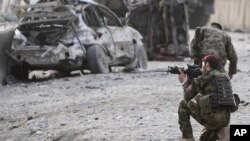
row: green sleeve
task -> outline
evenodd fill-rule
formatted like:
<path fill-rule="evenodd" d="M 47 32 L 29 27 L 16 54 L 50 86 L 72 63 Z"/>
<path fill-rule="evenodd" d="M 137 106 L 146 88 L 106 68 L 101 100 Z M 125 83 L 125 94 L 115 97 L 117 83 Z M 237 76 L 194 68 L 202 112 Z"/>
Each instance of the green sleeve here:
<path fill-rule="evenodd" d="M 238 58 L 235 50 L 230 37 L 228 35 L 226 46 L 226 50 L 227 58 L 229 61 L 230 62 L 229 67 L 229 75 L 231 75 L 236 74 L 237 70 L 237 64 Z"/>

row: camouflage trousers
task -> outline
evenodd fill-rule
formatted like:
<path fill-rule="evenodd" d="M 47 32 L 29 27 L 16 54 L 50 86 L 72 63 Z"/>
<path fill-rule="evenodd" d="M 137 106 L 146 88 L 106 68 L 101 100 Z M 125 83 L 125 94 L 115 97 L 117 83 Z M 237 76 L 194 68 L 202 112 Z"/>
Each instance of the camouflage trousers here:
<path fill-rule="evenodd" d="M 211 113 L 204 115 L 205 114 L 201 114 L 199 106 L 195 103 L 196 102 L 182 100 L 179 105 L 178 113 L 179 117 L 179 121 L 180 129 L 182 133 L 182 137 L 185 138 L 191 138 L 193 137 L 193 133 L 192 128 L 190 121 L 190 116 L 191 116 L 199 123 L 204 126 L 204 130 L 203 128 L 200 138 L 200 141 L 216 141 L 218 138 L 218 134 L 219 130 L 228 125 L 230 120 L 230 111 L 226 110 L 215 110 Z"/>

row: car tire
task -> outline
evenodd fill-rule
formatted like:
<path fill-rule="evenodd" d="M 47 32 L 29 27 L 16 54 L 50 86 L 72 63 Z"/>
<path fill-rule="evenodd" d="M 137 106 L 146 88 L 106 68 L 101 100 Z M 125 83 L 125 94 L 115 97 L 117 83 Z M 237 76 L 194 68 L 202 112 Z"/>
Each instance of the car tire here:
<path fill-rule="evenodd" d="M 148 61 L 148 59 L 146 51 L 144 47 L 142 46 L 136 46 L 134 52 L 135 52 L 134 56 L 131 60 L 130 63 L 125 66 L 125 70 L 123 71 L 127 72 L 132 71 L 136 69 L 142 68 L 143 69 L 147 69 Z"/>
<path fill-rule="evenodd" d="M 16 78 L 17 80 L 24 81 L 28 81 L 29 79 L 29 69 L 27 67 L 23 66 L 16 65 L 12 65 L 11 68 L 11 75 L 13 75 L 15 79 Z"/>
<path fill-rule="evenodd" d="M 108 59 L 107 55 L 105 51 L 101 46 L 97 45 L 94 45 L 90 47 L 87 50 L 87 59 L 88 65 L 90 69 L 91 73 L 97 74 L 100 73 L 107 73 L 109 72 L 109 68 Z"/>
<path fill-rule="evenodd" d="M 8 58 L 6 54 L 5 53 L 6 50 L 10 50 L 11 48 L 12 43 L 14 35 L 14 30 L 15 29 L 11 28 L 0 32 L 0 86 L 2 83 L 2 85 L 6 84 L 6 80 L 5 82 L 6 76 L 10 74 L 10 70 L 9 66 L 10 67 Z"/>

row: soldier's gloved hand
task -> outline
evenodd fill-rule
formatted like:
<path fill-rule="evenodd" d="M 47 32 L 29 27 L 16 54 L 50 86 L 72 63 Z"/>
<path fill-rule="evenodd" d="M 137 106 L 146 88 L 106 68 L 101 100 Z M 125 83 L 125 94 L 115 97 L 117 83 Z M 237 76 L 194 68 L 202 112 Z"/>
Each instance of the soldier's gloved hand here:
<path fill-rule="evenodd" d="M 180 73 L 178 77 L 180 83 L 184 83 L 186 79 L 186 75 L 180 70 L 179 71 Z"/>

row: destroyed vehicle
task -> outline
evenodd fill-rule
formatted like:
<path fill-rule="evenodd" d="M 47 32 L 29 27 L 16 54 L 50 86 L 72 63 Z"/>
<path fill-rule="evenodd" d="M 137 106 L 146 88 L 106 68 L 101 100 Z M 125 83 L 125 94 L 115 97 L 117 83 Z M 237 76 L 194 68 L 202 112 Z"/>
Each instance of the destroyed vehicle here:
<path fill-rule="evenodd" d="M 105 5 L 115 12 L 116 14 L 122 18 L 126 17 L 128 24 L 138 30 L 143 36 L 143 40 L 144 46 L 147 52 L 148 58 L 150 60 L 155 60 L 172 61 L 174 60 L 183 61 L 185 57 L 189 57 L 189 53 L 188 46 L 189 37 L 188 30 L 189 30 L 188 23 L 188 10 L 187 5 L 188 1 L 195 1 L 193 0 L 95 0 L 96 2 L 101 3 Z"/>
<path fill-rule="evenodd" d="M 189 30 L 188 25 L 188 16 L 186 2 L 183 0 L 147 0 L 147 3 L 140 1 L 136 2 L 139 3 L 133 5 L 139 5 L 129 9 L 131 9 L 129 19 L 129 24 L 136 29 L 144 36 L 143 41 L 148 54 L 148 58 L 151 60 L 165 60 L 163 61 L 172 60 L 177 60 L 181 61 L 185 59 L 183 58 L 189 56 L 188 45 L 189 38 L 188 31 Z"/>
<path fill-rule="evenodd" d="M 6 76 L 11 75 L 18 79 L 27 80 L 29 72 L 32 70 L 57 70 L 68 75 L 71 71 L 88 69 L 93 73 L 107 73 L 111 71 L 111 66 L 125 66 L 125 69 L 129 70 L 137 68 L 147 68 L 147 56 L 142 41 L 141 42 L 142 36 L 138 31 L 122 22 L 112 11 L 105 6 L 90 0 L 79 0 L 77 5 L 66 5 L 59 1 L 40 3 L 32 5 L 27 5 L 16 7 L 17 15 L 22 17 L 17 27 L 13 30 L 6 31 L 1 33 L 0 38 L 2 41 L 0 43 L 1 60 L 0 81 L 4 82 Z M 5 55 L 1 55 L 4 51 Z"/>

